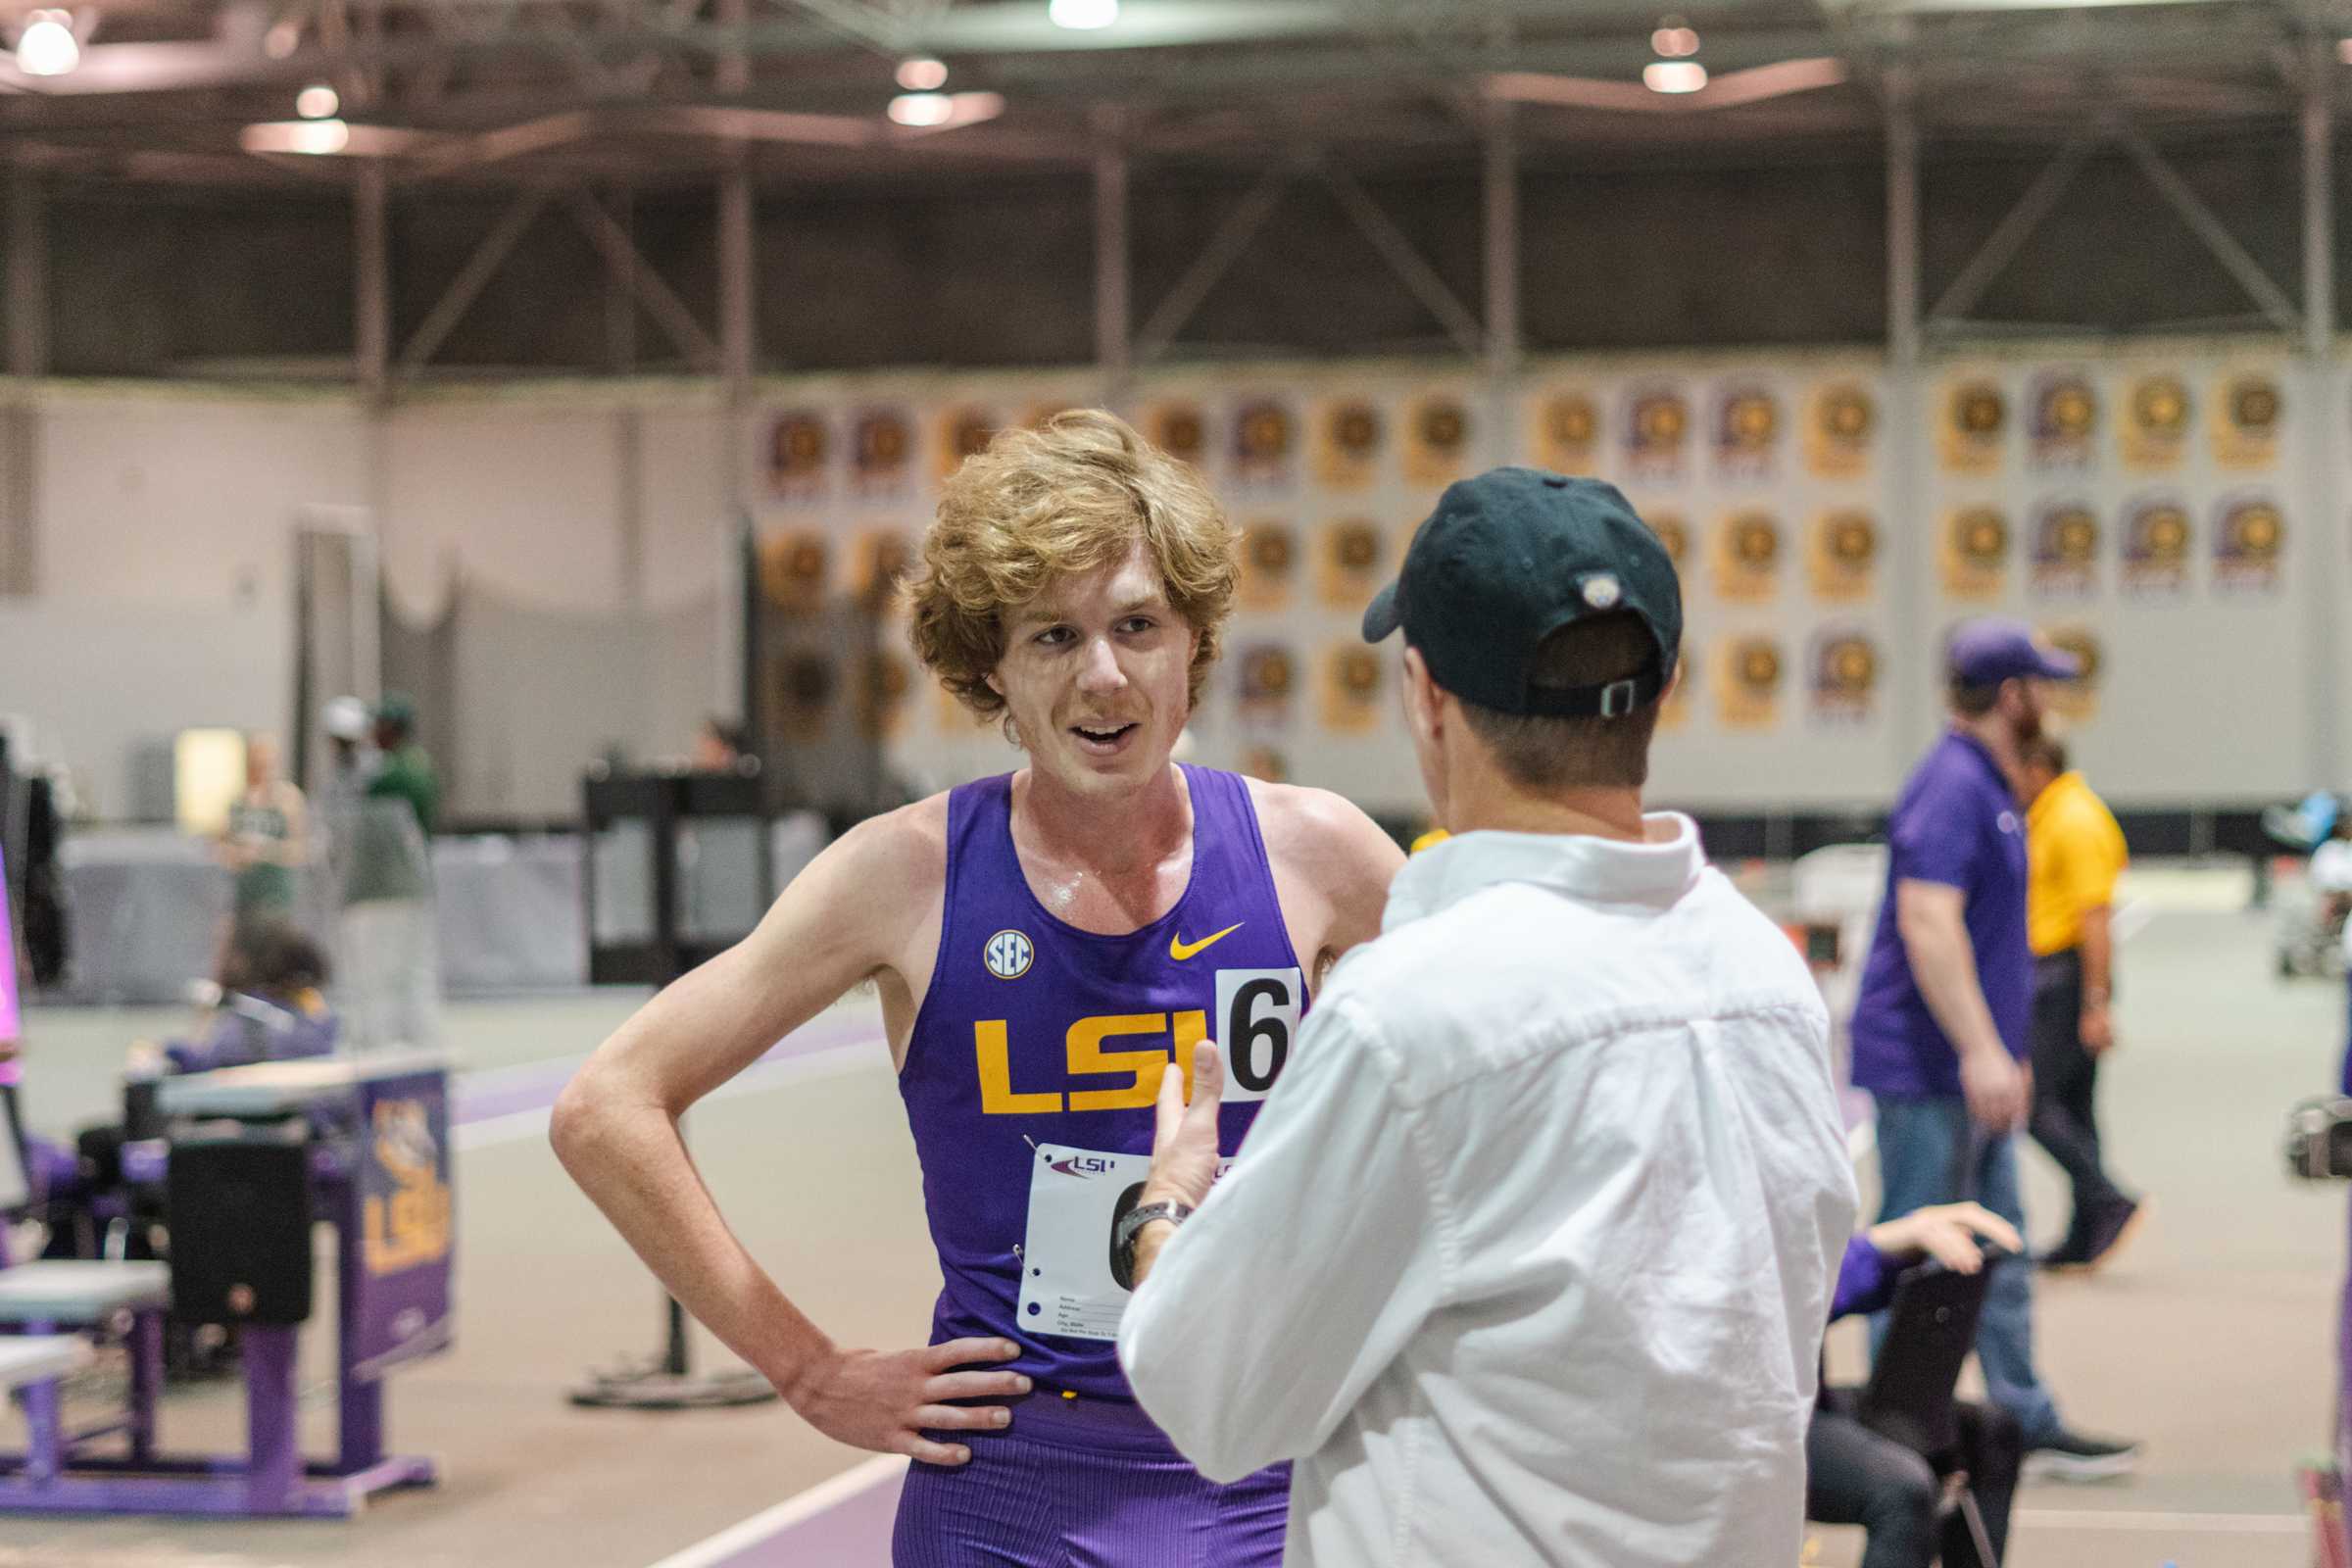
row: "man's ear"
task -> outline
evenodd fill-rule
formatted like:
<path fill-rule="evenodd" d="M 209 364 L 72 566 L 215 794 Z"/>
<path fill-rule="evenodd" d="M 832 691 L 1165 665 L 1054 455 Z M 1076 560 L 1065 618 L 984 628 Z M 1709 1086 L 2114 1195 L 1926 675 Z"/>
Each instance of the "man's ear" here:
<path fill-rule="evenodd" d="M 1402 689 L 1408 721 L 1416 732 L 1435 737 L 1443 725 L 1442 692 L 1430 674 L 1425 661 L 1418 650 L 1408 646 L 1404 650 L 1402 663 Z"/>

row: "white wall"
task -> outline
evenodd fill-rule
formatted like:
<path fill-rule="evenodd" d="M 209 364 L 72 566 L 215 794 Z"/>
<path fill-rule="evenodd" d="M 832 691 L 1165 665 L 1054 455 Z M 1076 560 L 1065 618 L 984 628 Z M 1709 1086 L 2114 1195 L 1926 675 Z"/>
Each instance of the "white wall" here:
<path fill-rule="evenodd" d="M 575 810 L 580 768 L 612 741 L 640 756 L 683 755 L 704 712 L 732 705 L 730 628 L 723 621 L 725 438 L 713 402 L 701 392 L 644 394 L 638 581 L 629 581 L 618 405 L 611 395 L 474 396 L 403 405 L 378 424 L 345 396 L 296 391 L 272 398 L 162 385 L 155 388 L 57 389 L 42 400 L 36 513 L 38 595 L 0 603 L 0 713 L 22 715 L 40 753 L 86 780 L 96 811 L 114 817 L 130 811 L 129 771 L 138 750 L 194 723 L 287 729 L 293 693 L 293 529 L 306 507 L 342 507 L 377 530 L 384 577 L 395 611 L 424 620 L 443 614 L 454 579 L 478 609 L 458 634 L 459 734 L 446 790 L 457 812 L 556 816 Z"/>
<path fill-rule="evenodd" d="M 704 712 L 737 708 L 733 496 L 762 532 L 812 527 L 834 538 L 839 578 L 860 534 L 919 531 L 936 498 L 940 414 L 970 402 L 1014 419 L 1085 392 L 1081 377 L 895 375 L 773 384 L 735 439 L 709 388 L 559 386 L 440 392 L 373 419 L 339 393 L 269 397 L 183 386 L 57 388 L 41 395 L 37 597 L 0 604 L 0 713 L 21 713 L 91 785 L 102 812 L 126 810 L 128 757 L 188 723 L 286 726 L 290 715 L 291 530 L 305 506 L 357 507 L 378 531 L 391 599 L 408 613 L 438 614 L 457 571 L 477 613 L 458 630 L 459 724 L 449 800 L 459 813 L 560 815 L 575 808 L 578 769 L 612 740 L 643 757 L 683 754 Z M 1793 428 L 1778 475 L 1726 477 L 1707 453 L 1708 390 L 1730 377 L 1771 379 L 1791 424 L 1824 375 L 1878 375 L 1867 356 L 1758 356 L 1556 362 L 1530 369 L 1527 394 L 1583 380 L 1608 398 L 1639 376 L 1670 376 L 1692 390 L 1692 471 L 1627 485 L 1643 507 L 1686 514 L 1696 687 L 1690 721 L 1660 742 L 1658 792 L 1706 807 L 1875 805 L 1890 797 L 1935 716 L 1894 714 L 1890 678 L 1868 724 L 1824 723 L 1808 715 L 1802 656 L 1811 633 L 1828 623 L 1865 623 L 1889 659 L 1928 661 L 1945 625 L 1977 608 L 1945 595 L 1934 537 L 1901 538 L 1904 514 L 1929 531 L 1963 485 L 1938 470 L 1930 431 L 1942 375 L 1931 375 L 1917 427 L 1919 499 L 1892 496 L 1885 444 L 1864 482 L 1885 528 L 1876 592 L 1857 607 L 1819 603 L 1805 583 L 1805 526 L 1826 494 L 1795 463 Z M 2109 680 L 2077 750 L 2105 791 L 2125 804 L 2288 797 L 2318 782 L 2313 705 L 2352 687 L 2343 466 L 2352 443 L 2339 439 L 2323 473 L 2293 466 L 2300 418 L 2342 424 L 2343 370 L 2328 381 L 2334 410 L 2308 410 L 2292 368 L 2277 487 L 2286 504 L 2290 542 L 2279 593 L 2234 600 L 2210 591 L 2209 518 L 2200 504 L 2191 592 L 2169 604 L 2114 594 L 2115 542 L 2102 544 L 2103 594 L 2082 607 L 2035 599 L 2021 538 L 1998 609 L 2045 622 L 2088 622 L 2107 642 Z M 1459 368 L 1368 364 L 1200 371 L 1154 380 L 1138 403 L 1192 395 L 1212 418 L 1211 477 L 1246 526 L 1291 525 L 1305 552 L 1342 515 L 1376 520 L 1394 562 L 1438 490 L 1399 467 L 1395 442 L 1413 400 Z M 1293 650 L 1301 675 L 1291 721 L 1277 732 L 1238 711 L 1236 667 L 1221 671 L 1196 727 L 1201 760 L 1229 764 L 1270 740 L 1301 780 L 1336 785 L 1370 805 L 1411 808 L 1420 795 L 1390 691 L 1372 734 L 1336 737 L 1319 724 L 1317 664 L 1353 637 L 1354 608 L 1322 600 L 1306 560 L 1287 608 L 1243 612 L 1230 646 L 1276 640 Z M 2113 467 L 2114 419 L 2139 368 L 2169 360 L 2199 388 L 2251 353 L 2287 368 L 2275 343 L 2080 353 L 2104 388 L 2103 471 L 2090 479 L 2109 529 L 2129 479 Z M 894 755 L 902 772 L 933 784 L 1015 765 L 1017 755 L 923 691 L 909 706 Z M 1783 582 L 1763 603 L 1729 601 L 1713 588 L 1707 541 L 1727 508 L 1771 500 L 1783 522 Z M 1392 422 L 1378 478 L 1352 493 L 1326 489 L 1313 477 L 1312 412 L 1337 396 L 1372 398 Z M 1778 724 L 1754 732 L 1724 726 L 1714 711 L 1721 643 L 1748 629 L 1778 634 L 1788 664 Z M 1243 399 L 1269 392 L 1290 399 L 1301 443 L 1291 484 L 1252 487 L 1234 471 L 1225 423 Z M 911 413 L 919 450 L 906 483 L 879 491 L 851 482 L 842 457 L 851 413 L 879 403 Z M 769 417 L 803 407 L 836 419 L 834 468 L 814 490 L 776 494 L 765 469 Z M 2024 418 L 2026 377 L 2056 351 L 2019 349 L 1977 366 L 2010 389 L 2013 421 Z M 2338 684 L 2326 694 L 2308 675 L 2312 615 L 2336 616 Z M 2040 489 L 2076 482 L 2010 472 L 2013 528 Z M 622 410 L 634 411 L 637 459 L 623 459 Z M 1592 466 L 1611 473 L 1624 454 L 1604 441 Z M 2205 493 L 2227 479 L 2199 470 L 2182 482 Z M 2208 409 L 2200 405 L 2192 444 L 2204 452 Z M 1524 426 L 1500 444 L 1528 453 Z"/>
<path fill-rule="evenodd" d="M 176 731 L 190 726 L 281 729 L 290 683 L 291 619 L 264 606 L 0 599 L 0 715 L 36 759 L 64 762 L 87 809 L 110 820 L 129 817 L 141 805 L 168 809 L 170 800 L 142 802 L 133 773 L 154 748 L 167 747 Z"/>

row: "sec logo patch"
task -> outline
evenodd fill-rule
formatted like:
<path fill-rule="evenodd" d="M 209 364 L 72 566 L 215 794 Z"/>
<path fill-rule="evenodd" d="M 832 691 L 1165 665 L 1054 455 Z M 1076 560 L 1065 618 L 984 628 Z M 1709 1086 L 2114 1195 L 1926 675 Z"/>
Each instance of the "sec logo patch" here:
<path fill-rule="evenodd" d="M 1016 930 L 1006 929 L 994 934 L 984 946 L 984 963 L 991 974 L 1002 980 L 1015 980 L 1026 973 L 1033 961 L 1034 952 L 1031 942 L 1024 934 Z"/>

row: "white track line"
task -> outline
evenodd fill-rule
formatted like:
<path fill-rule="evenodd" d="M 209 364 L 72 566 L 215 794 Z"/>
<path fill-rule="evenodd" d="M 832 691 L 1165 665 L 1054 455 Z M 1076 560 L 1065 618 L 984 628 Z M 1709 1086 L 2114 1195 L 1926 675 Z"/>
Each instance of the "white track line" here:
<path fill-rule="evenodd" d="M 881 1042 L 878 1037 L 755 1065 L 708 1096 L 701 1103 L 774 1088 L 786 1082 L 831 1077 L 874 1060 Z M 459 1126 L 452 1135 L 453 1149 L 463 1152 L 545 1137 L 552 1106 L 540 1106 Z"/>
<path fill-rule="evenodd" d="M 875 1456 L 657 1563 L 652 1568 L 712 1568 L 749 1546 L 767 1541 L 872 1489 L 887 1484 L 904 1471 L 908 1462 L 904 1456 L 883 1454 Z"/>
<path fill-rule="evenodd" d="M 2297 1535 L 2312 1529 L 2308 1516 L 2295 1514 L 2191 1513 L 2137 1511 L 2021 1509 L 2014 1516 L 2015 1525 L 2022 1528 L 2073 1531 L 2172 1532 L 2212 1535 Z"/>
<path fill-rule="evenodd" d="M 2161 912 L 2150 899 L 2130 900 L 2114 912 L 2112 928 L 2114 939 L 2119 942 L 2131 940 Z"/>

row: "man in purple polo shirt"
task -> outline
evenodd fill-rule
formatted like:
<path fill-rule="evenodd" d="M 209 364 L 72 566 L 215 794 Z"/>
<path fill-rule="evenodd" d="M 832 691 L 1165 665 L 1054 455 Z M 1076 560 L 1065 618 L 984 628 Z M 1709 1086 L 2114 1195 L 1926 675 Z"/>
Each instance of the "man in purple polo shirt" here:
<path fill-rule="evenodd" d="M 2024 1225 L 2013 1137 L 2029 1106 L 2033 962 L 2027 928 L 2027 852 L 2022 809 L 2014 788 L 2019 747 L 2040 732 L 2047 682 L 2075 676 L 2075 661 L 2041 645 L 2021 622 L 1988 617 L 1962 623 L 1946 647 L 1950 726 L 1908 779 L 1890 817 L 1886 890 L 1851 1027 L 1854 1084 L 1875 1096 L 1885 1220 L 1933 1204 L 1972 1198 L 2019 1229 Z M 1978 1348 L 1989 1396 L 2018 1421 L 2035 1471 L 2069 1479 L 2093 1479 L 2127 1472 L 2136 1460 L 2136 1446 L 2069 1430 L 2033 1364 L 2031 1270 L 2008 1265 L 1995 1271 L 1980 1326 Z"/>

